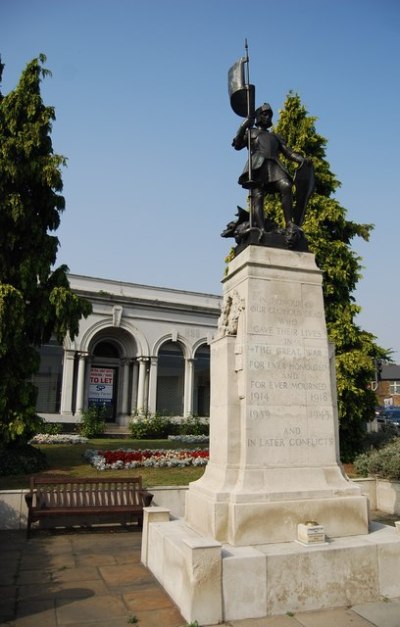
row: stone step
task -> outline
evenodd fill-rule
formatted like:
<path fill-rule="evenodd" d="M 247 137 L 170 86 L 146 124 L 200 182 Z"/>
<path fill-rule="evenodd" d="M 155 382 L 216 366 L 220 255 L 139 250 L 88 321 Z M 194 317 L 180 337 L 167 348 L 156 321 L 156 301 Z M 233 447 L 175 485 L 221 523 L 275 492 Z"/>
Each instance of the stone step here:
<path fill-rule="evenodd" d="M 115 424 L 106 423 L 104 434 L 111 437 L 115 436 L 116 437 L 127 437 L 131 434 L 130 433 L 128 426 Z"/>

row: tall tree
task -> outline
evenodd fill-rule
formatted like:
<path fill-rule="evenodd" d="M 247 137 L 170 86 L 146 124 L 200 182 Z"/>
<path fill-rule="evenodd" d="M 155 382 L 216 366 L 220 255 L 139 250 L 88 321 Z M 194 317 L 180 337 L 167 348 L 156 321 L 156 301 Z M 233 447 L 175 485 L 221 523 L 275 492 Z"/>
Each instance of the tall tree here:
<path fill-rule="evenodd" d="M 72 339 L 78 332 L 80 318 L 90 313 L 91 305 L 71 291 L 67 276 L 68 268 L 64 265 L 54 269 L 59 243 L 58 238 L 52 234 L 58 228 L 65 201 L 61 194 L 62 186 L 61 167 L 65 165 L 65 158 L 53 152 L 51 137 L 52 123 L 55 119 L 54 108 L 43 105 L 40 89 L 41 79 L 50 73 L 43 66 L 46 57 L 42 54 L 27 65 L 16 88 L 5 96 L 0 96 L 0 441 L 8 444 L 26 439 L 32 433 L 37 419 L 35 411 L 36 390 L 30 381 L 39 366 L 39 347 L 54 334 L 61 343 L 68 332 Z M 2 67 L 0 62 L 0 80 Z"/>
<path fill-rule="evenodd" d="M 323 288 L 328 335 L 331 342 L 335 345 L 341 455 L 344 461 L 349 460 L 360 450 L 366 423 L 374 414 L 376 395 L 369 387 L 369 382 L 375 378 L 374 358 L 388 356 L 388 352 L 376 344 L 374 336 L 358 326 L 354 320 L 361 309 L 355 302 L 353 293 L 361 274 L 361 259 L 351 248 L 351 242 L 356 236 L 368 241 L 373 225 L 356 223 L 346 218 L 347 212 L 333 196 L 340 183 L 330 169 L 325 150 L 328 141 L 317 133 L 315 126 L 316 118 L 309 116 L 298 95 L 289 92 L 275 129 L 294 150 L 310 157 L 314 165 L 316 177 L 316 188 L 308 207 L 305 222 L 303 226 L 311 251 L 315 254 L 317 264 L 323 273 Z M 277 222 L 282 222 L 280 204 L 277 199 L 268 197 L 265 204 L 266 213 Z M 293 162 L 286 162 L 287 167 L 293 173 Z"/>

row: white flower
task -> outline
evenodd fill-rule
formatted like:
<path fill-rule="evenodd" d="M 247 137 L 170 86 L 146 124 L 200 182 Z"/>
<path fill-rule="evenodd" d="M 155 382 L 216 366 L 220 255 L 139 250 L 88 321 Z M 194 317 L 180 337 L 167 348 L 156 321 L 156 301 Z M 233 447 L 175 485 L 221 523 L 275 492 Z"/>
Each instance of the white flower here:
<path fill-rule="evenodd" d="M 46 434 L 37 434 L 30 440 L 29 444 L 85 444 L 88 442 L 88 438 L 79 435 L 73 434 L 60 434 L 56 435 Z"/>
<path fill-rule="evenodd" d="M 204 443 L 209 441 L 209 436 L 205 435 L 170 435 L 169 434 L 168 439 L 172 441 L 181 441 L 185 443 Z"/>

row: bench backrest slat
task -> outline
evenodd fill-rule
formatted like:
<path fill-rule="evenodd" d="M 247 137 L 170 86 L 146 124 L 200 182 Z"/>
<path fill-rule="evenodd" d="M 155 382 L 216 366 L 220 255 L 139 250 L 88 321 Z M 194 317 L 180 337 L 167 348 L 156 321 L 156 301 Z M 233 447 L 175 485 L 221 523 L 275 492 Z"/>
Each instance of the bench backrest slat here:
<path fill-rule="evenodd" d="M 31 478 L 31 492 L 34 498 L 34 506 L 42 508 L 58 508 L 78 507 L 95 509 L 110 506 L 120 506 L 124 507 L 141 505 L 141 498 L 142 482 L 141 477 L 125 478 L 103 478 L 86 479 L 67 477 L 49 477 L 37 476 Z"/>

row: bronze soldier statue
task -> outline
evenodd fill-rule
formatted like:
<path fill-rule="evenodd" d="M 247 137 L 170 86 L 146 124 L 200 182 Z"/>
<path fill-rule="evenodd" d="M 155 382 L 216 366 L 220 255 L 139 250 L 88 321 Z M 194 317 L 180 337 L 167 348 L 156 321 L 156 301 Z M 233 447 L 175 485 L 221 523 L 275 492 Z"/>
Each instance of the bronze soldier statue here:
<path fill-rule="evenodd" d="M 296 249 L 302 251 L 308 250 L 305 236 L 301 228 L 304 218 L 306 206 L 314 188 L 314 172 L 311 160 L 296 152 L 287 145 L 281 136 L 271 131 L 273 111 L 270 105 L 266 103 L 255 109 L 255 86 L 249 82 L 249 61 L 247 39 L 245 45 L 246 54 L 231 67 L 228 73 L 228 90 L 231 106 L 234 112 L 244 119 L 232 143 L 236 150 L 248 149 L 248 160 L 238 182 L 244 188 L 250 191 L 249 212 L 238 207 L 237 219 L 229 223 L 221 235 L 225 237 L 234 237 L 237 244 L 235 254 L 250 244 Z M 264 214 L 264 202 L 266 194 L 280 194 L 286 229 L 281 228 Z M 281 155 L 299 164 L 293 179 L 280 159 Z M 295 183 L 295 204 L 293 200 L 293 187 Z"/>
<path fill-rule="evenodd" d="M 282 137 L 275 133 L 268 130 L 272 125 L 273 110 L 269 104 L 265 103 L 256 110 L 254 118 L 246 118 L 240 127 L 232 143 L 237 151 L 249 146 L 249 139 L 248 135 L 250 132 L 251 174 L 251 181 L 249 177 L 249 164 L 247 160 L 245 168 L 238 182 L 243 188 L 252 190 L 252 202 L 254 225 L 264 231 L 264 200 L 266 194 L 279 192 L 281 199 L 286 228 L 290 230 L 299 225 L 294 214 L 292 193 L 293 181 L 288 171 L 279 159 L 281 154 L 301 165 L 305 162 L 305 158 L 288 147 Z"/>

